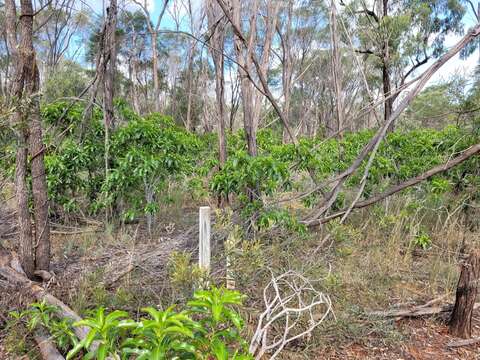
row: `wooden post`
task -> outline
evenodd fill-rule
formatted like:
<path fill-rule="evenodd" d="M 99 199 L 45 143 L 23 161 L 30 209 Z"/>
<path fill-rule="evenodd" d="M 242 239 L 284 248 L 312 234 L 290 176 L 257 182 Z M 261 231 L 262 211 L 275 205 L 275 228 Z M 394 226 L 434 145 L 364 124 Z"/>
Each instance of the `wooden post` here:
<path fill-rule="evenodd" d="M 454 336 L 466 339 L 471 337 L 472 325 L 472 315 L 477 294 L 478 288 L 478 282 L 480 275 L 480 250 L 473 250 L 466 262 L 462 264 L 461 272 L 458 283 L 456 293 L 456 299 L 449 323 L 449 333 Z"/>
<path fill-rule="evenodd" d="M 226 288 L 230 290 L 236 289 L 235 288 L 235 283 L 234 274 L 232 268 L 232 256 L 235 246 L 235 238 L 236 232 L 232 231 L 227 238 L 226 243 L 225 241 L 226 259 Z"/>
<path fill-rule="evenodd" d="M 199 208 L 199 267 L 209 272 L 210 268 L 210 227 L 211 229 L 210 220 L 210 207 L 204 206 Z"/>

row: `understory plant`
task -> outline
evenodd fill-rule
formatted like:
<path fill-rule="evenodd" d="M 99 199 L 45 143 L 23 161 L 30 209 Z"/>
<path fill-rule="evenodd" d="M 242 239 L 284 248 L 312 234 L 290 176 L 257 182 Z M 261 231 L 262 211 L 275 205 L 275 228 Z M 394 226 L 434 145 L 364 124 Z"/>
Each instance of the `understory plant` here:
<path fill-rule="evenodd" d="M 95 309 L 90 316 L 72 324 L 58 317 L 57 308 L 41 302 L 32 304 L 29 310 L 19 313 L 11 313 L 12 317 L 18 321 L 24 319 L 29 330 L 33 331 L 41 326 L 47 329 L 61 350 L 67 353 L 66 359 L 77 359 L 80 354 L 82 359 L 125 359 L 148 360 L 174 359 L 225 360 L 231 359 L 238 360 L 252 359 L 248 352 L 248 344 L 241 334 L 244 323 L 236 308 L 242 305 L 244 297 L 237 291 L 212 286 L 209 290 L 197 290 L 183 309 L 177 310 L 175 304 L 163 310 L 152 307 L 141 308 L 142 316 L 138 319 L 132 319 L 126 311 L 118 310 L 108 312 L 102 307 Z M 83 327 L 89 329 L 86 337 L 79 341 L 72 330 L 76 327 Z"/>
<path fill-rule="evenodd" d="M 42 106 L 42 118 L 46 126 L 46 143 L 45 162 L 52 217 L 67 218 L 69 214 L 98 215 L 105 211 L 112 214 L 112 218 L 130 221 L 146 218 L 149 229 L 162 206 L 162 195 L 172 188 L 183 190 L 195 199 L 215 198 L 229 199 L 232 205 L 259 230 L 281 227 L 297 231 L 303 231 L 297 220 L 304 209 L 314 207 L 322 201 L 322 192 L 329 191 L 328 186 L 301 197 L 296 208 L 287 208 L 276 200 L 293 192 L 304 192 L 346 170 L 374 135 L 373 129 L 345 133 L 342 138 L 303 137 L 296 145 L 282 142 L 280 134 L 266 128 L 258 132 L 258 156 L 248 156 L 244 131 L 228 133 L 228 160 L 219 167 L 216 135 L 212 134 L 201 135 L 189 132 L 175 124 L 174 119 L 157 113 L 140 116 L 125 104 L 117 103 L 116 110 L 121 120 L 118 125 L 110 134 L 108 149 L 108 171 L 105 171 L 105 138 L 101 111 L 95 108 L 85 124 L 83 105 L 68 106 L 67 102 L 57 102 Z M 426 129 L 390 132 L 381 144 L 369 170 L 363 193 L 364 198 L 418 175 L 435 166 L 441 164 L 478 141 L 478 133 L 458 126 L 448 126 L 440 130 Z M 410 190 L 421 196 L 426 192 L 437 194 L 444 192 L 478 188 L 479 157 L 472 158 Z M 357 188 L 363 176 L 367 160 L 345 183 L 344 188 L 332 206 L 333 210 L 343 210 L 352 189 Z M 5 154 L 0 160 L 8 175 L 13 177 L 14 161 L 14 148 L 7 137 L 2 142 Z"/>

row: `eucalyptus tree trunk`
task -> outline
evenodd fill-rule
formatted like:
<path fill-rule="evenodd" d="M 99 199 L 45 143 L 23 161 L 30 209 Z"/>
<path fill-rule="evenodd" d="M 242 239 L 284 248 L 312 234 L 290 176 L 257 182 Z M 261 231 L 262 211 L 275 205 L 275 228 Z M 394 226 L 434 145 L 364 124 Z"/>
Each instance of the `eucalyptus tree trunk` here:
<path fill-rule="evenodd" d="M 152 43 L 152 68 L 154 87 L 154 108 L 156 112 L 160 112 L 161 108 L 160 99 L 160 86 L 158 70 L 158 56 L 157 43 L 158 39 L 156 31 L 150 28 L 151 39 Z"/>
<path fill-rule="evenodd" d="M 152 45 L 152 71 L 154 91 L 154 110 L 158 112 L 161 110 L 160 93 L 160 81 L 158 71 L 158 33 L 162 18 L 166 10 L 169 0 L 164 0 L 162 7 L 158 16 L 157 21 L 155 27 L 152 25 L 151 20 L 152 18 L 148 8 L 147 0 L 143 0 L 143 3 L 139 0 L 133 0 L 134 3 L 140 6 L 146 18 L 147 22 L 148 31 L 151 39 Z"/>
<path fill-rule="evenodd" d="M 187 53 L 187 77 L 186 81 L 187 101 L 187 107 L 186 120 L 185 122 L 187 130 L 189 131 L 193 130 L 192 108 L 193 104 L 192 87 L 193 89 L 193 64 L 196 44 L 196 40 L 192 38 L 190 41 Z M 187 0 L 187 5 L 190 22 L 190 31 L 193 35 L 194 31 L 194 20 L 192 8 L 191 0 Z"/>
<path fill-rule="evenodd" d="M 343 94 L 342 87 L 342 69 L 341 56 L 339 48 L 337 21 L 337 15 L 335 2 L 332 0 L 331 4 L 330 21 L 330 29 L 332 52 L 331 58 L 333 86 L 335 94 L 335 108 L 337 123 L 336 131 L 341 138 L 344 126 L 344 115 L 345 115 Z"/>
<path fill-rule="evenodd" d="M 225 99 L 224 90 L 225 86 L 224 71 L 225 24 L 222 20 L 223 12 L 217 3 L 213 0 L 208 0 L 207 5 L 207 15 L 209 28 L 214 28 L 213 33 L 210 38 L 210 51 L 213 61 L 215 69 L 215 80 L 216 102 L 216 106 L 218 121 L 217 127 L 219 146 L 219 160 L 220 166 L 221 168 L 226 161 L 227 157 L 227 146 L 225 130 L 226 126 L 225 121 L 226 116 L 225 111 Z"/>
<path fill-rule="evenodd" d="M 240 86 L 242 97 L 244 120 L 244 127 L 246 136 L 248 152 L 250 156 L 257 156 L 257 133 L 262 103 L 263 95 L 255 89 L 251 79 L 249 78 L 254 72 L 254 67 L 253 58 L 258 47 L 262 48 L 261 56 L 257 70 L 259 76 L 266 78 L 269 65 L 271 46 L 277 23 L 277 16 L 279 8 L 279 2 L 269 0 L 266 5 L 267 9 L 267 13 L 265 17 L 265 29 L 262 35 L 263 43 L 261 43 L 257 34 L 257 25 L 259 9 L 259 0 L 252 0 L 247 3 L 249 18 L 248 38 L 245 45 L 239 35 L 235 33 L 234 40 L 235 51 L 238 64 L 238 71 L 241 82 Z M 238 29 L 242 29 L 241 21 L 242 3 L 238 0 L 231 0 L 232 14 L 232 25 Z"/>
<path fill-rule="evenodd" d="M 110 5 L 107 9 L 107 16 L 104 35 L 103 58 L 103 67 L 102 71 L 103 87 L 103 106 L 104 128 L 105 133 L 104 140 L 105 151 L 104 154 L 105 180 L 109 177 L 110 157 L 109 153 L 110 147 L 110 134 L 115 125 L 114 108 L 113 102 L 114 94 L 115 69 L 116 61 L 116 41 L 115 37 L 117 17 L 117 0 L 110 0 Z M 107 208 L 105 215 L 105 220 L 108 221 L 112 212 L 111 208 Z"/>
<path fill-rule="evenodd" d="M 104 105 L 103 103 L 105 127 L 109 130 L 113 129 L 115 124 L 114 119 L 114 105 L 113 107 L 114 89 L 116 63 L 116 38 L 115 34 L 116 30 L 117 14 L 117 0 L 110 0 L 110 5 L 107 9 L 107 22 L 105 30 L 104 62 L 105 66 L 104 81 Z"/>
<path fill-rule="evenodd" d="M 38 94 L 39 88 L 39 75 L 33 43 L 33 20 L 34 12 L 31 0 L 20 0 L 21 12 L 19 27 L 21 37 L 17 40 L 16 23 L 16 6 L 14 0 L 6 0 L 5 5 L 7 18 L 6 23 L 6 32 L 14 66 L 14 76 L 11 89 L 12 99 L 16 108 L 15 113 L 12 118 L 14 127 L 17 133 L 17 146 L 15 179 L 18 220 L 19 224 L 20 250 L 22 266 L 28 277 L 33 278 L 36 270 L 49 271 L 50 257 L 50 232 L 48 218 L 48 202 L 44 160 L 44 150 Z M 32 183 L 34 226 L 35 231 L 33 234 L 29 208 L 29 192 L 27 183 L 28 169 L 28 155 L 30 155 L 30 163 Z"/>
<path fill-rule="evenodd" d="M 472 324 L 473 312 L 478 290 L 478 282 L 480 278 L 480 251 L 477 249 L 472 251 L 467 261 L 462 266 L 460 275 L 456 291 L 456 299 L 454 307 L 452 311 L 449 323 L 449 333 L 455 336 L 467 339 L 471 337 L 472 331 Z"/>
<path fill-rule="evenodd" d="M 291 91 L 293 72 L 293 64 L 292 43 L 291 39 L 293 10 L 293 0 L 289 0 L 287 6 L 287 15 L 286 28 L 284 36 L 281 36 L 282 54 L 282 83 L 284 103 L 283 108 L 283 112 L 286 119 L 291 124 L 290 114 L 291 96 Z M 289 136 L 285 128 L 283 130 L 283 141 L 286 142 L 289 140 Z"/>
<path fill-rule="evenodd" d="M 132 55 L 129 59 L 128 64 L 129 65 L 128 70 L 130 85 L 130 96 L 133 106 L 134 109 L 137 114 L 140 114 L 139 96 L 138 93 L 137 85 L 136 83 L 138 74 L 137 69 L 137 62 L 136 55 Z"/>
<path fill-rule="evenodd" d="M 392 96 L 392 88 L 390 74 L 390 53 L 389 49 L 388 38 L 385 33 L 385 38 L 383 43 L 382 52 L 382 56 L 381 60 L 382 64 L 382 81 L 383 85 L 384 105 L 384 122 L 388 121 L 392 115 L 394 98 Z M 382 18 L 388 17 L 388 0 L 382 0 Z M 389 132 L 394 130 L 395 126 L 395 122 L 392 122 L 388 129 Z"/>

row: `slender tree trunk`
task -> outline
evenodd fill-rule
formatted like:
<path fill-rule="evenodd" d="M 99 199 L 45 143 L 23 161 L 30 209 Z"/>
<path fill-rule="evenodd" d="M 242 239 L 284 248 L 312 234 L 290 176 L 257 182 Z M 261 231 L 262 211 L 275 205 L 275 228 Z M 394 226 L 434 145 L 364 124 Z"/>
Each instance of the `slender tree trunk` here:
<path fill-rule="evenodd" d="M 15 181 L 17 208 L 17 215 L 19 227 L 20 260 L 23 268 L 27 276 L 32 279 L 34 275 L 35 265 L 32 229 L 29 209 L 28 204 L 29 195 L 27 181 L 27 156 L 28 152 L 27 147 L 27 141 L 26 136 L 20 135 L 17 142 Z"/>
<path fill-rule="evenodd" d="M 116 39 L 115 39 L 117 15 L 117 0 L 110 0 L 110 5 L 107 11 L 107 24 L 105 38 L 105 45 L 104 49 L 105 53 L 104 58 L 105 67 L 104 82 L 104 115 L 105 125 L 110 130 L 114 128 L 114 108 L 113 104 L 116 61 Z"/>
<path fill-rule="evenodd" d="M 214 63 L 215 71 L 215 80 L 216 102 L 218 124 L 217 128 L 219 145 L 219 159 L 220 167 L 223 166 L 227 159 L 227 148 L 225 128 L 226 128 L 225 121 L 226 116 L 225 111 L 225 99 L 224 90 L 225 86 L 224 73 L 224 58 L 225 26 L 222 20 L 223 12 L 217 3 L 213 0 L 209 0 L 207 4 L 207 14 L 209 27 L 216 27 L 210 39 L 212 49 L 211 54 Z"/>
<path fill-rule="evenodd" d="M 335 109 L 337 121 L 336 131 L 340 137 L 342 136 L 344 124 L 344 113 L 345 115 L 342 87 L 342 68 L 341 57 L 339 49 L 338 39 L 337 16 L 335 2 L 332 0 L 331 5 L 330 26 L 332 53 L 332 75 L 335 94 Z"/>
<path fill-rule="evenodd" d="M 261 93 L 257 92 L 247 74 L 253 74 L 254 65 L 253 60 L 258 43 L 257 30 L 257 21 L 259 5 L 259 0 L 254 0 L 249 9 L 249 13 L 250 17 L 248 30 L 249 34 L 246 46 L 237 33 L 234 37 L 234 44 L 237 60 L 239 64 L 238 70 L 241 81 L 241 89 L 244 118 L 244 126 L 249 156 L 257 156 L 257 141 L 256 137 L 263 96 Z M 279 3 L 274 1 L 267 1 L 267 15 L 265 18 L 265 33 L 262 38 L 263 40 L 263 47 L 258 70 L 260 76 L 266 77 L 268 69 L 271 48 L 273 37 L 276 27 L 277 16 L 279 8 Z M 238 29 L 242 29 L 241 23 L 241 12 L 242 8 L 241 1 L 237 0 L 231 1 L 232 11 L 232 25 Z M 283 115 L 282 111 L 279 115 Z"/>
<path fill-rule="evenodd" d="M 30 117 L 31 120 L 29 142 L 31 172 L 34 209 L 35 233 L 35 269 L 49 271 L 50 263 L 50 234 L 48 214 L 48 200 L 44 156 L 45 147 L 43 141 L 40 112 L 38 98 L 33 101 L 33 108 Z M 37 73 L 32 75 L 37 77 L 35 87 L 38 92 L 38 71 L 34 68 Z"/>
<path fill-rule="evenodd" d="M 188 51 L 187 70 L 186 88 L 187 94 L 187 101 L 186 126 L 188 131 L 193 131 L 192 120 L 192 82 L 193 62 L 193 58 L 194 46 L 192 43 Z"/>
<path fill-rule="evenodd" d="M 389 70 L 388 66 L 386 62 L 388 61 L 386 57 L 383 59 L 382 70 L 383 93 L 385 99 L 384 106 L 384 121 L 388 121 L 392 113 L 393 109 L 393 100 L 390 96 L 391 92 L 391 84 Z M 391 131 L 395 128 L 393 124 L 389 127 L 389 131 Z"/>
<path fill-rule="evenodd" d="M 282 83 L 284 103 L 283 110 L 284 116 L 292 127 L 290 116 L 291 90 L 293 71 L 293 61 L 291 36 L 292 26 L 293 0 L 289 0 L 287 6 L 287 16 L 286 31 L 284 36 L 282 39 L 283 64 L 282 71 Z M 287 143 L 290 139 L 285 127 L 283 129 L 283 143 Z"/>
<path fill-rule="evenodd" d="M 138 92 L 137 83 L 138 72 L 137 67 L 137 59 L 135 56 L 132 60 L 132 97 L 134 109 L 139 115 L 141 112 L 139 100 L 139 96 Z"/>
<path fill-rule="evenodd" d="M 473 250 L 467 261 L 462 266 L 461 272 L 456 291 L 456 299 L 449 323 L 449 333 L 457 337 L 465 338 L 470 338 L 472 330 L 472 318 L 473 310 L 477 295 L 478 289 L 478 282 L 480 278 L 480 250 Z"/>
<path fill-rule="evenodd" d="M 382 81 L 383 85 L 384 105 L 384 120 L 385 122 L 389 120 L 392 114 L 393 110 L 393 104 L 394 100 L 390 93 L 392 89 L 390 75 L 390 64 L 389 47 L 388 38 L 387 34 L 384 34 L 385 37 L 383 45 L 382 54 Z M 388 0 L 383 0 L 382 13 L 383 18 L 388 16 Z M 396 123 L 392 122 L 387 131 L 389 132 L 393 131 Z"/>
<path fill-rule="evenodd" d="M 9 0 L 5 3 L 7 16 L 6 25 L 8 38 L 15 66 L 15 75 L 11 91 L 17 107 L 16 113 L 13 118 L 17 133 L 18 142 L 15 177 L 18 219 L 20 231 L 20 249 L 22 265 L 27 275 L 32 279 L 35 269 L 48 271 L 50 259 L 50 235 L 48 219 L 48 201 L 44 161 L 44 151 L 38 95 L 39 83 L 39 75 L 33 43 L 33 8 L 31 0 L 21 0 L 20 33 L 20 43 L 17 42 L 16 27 L 16 9 L 14 0 Z M 29 194 L 27 180 L 27 157 L 29 153 L 31 158 L 31 166 L 33 201 L 35 228 L 35 242 L 32 233 L 32 227 L 29 210 Z"/>
<path fill-rule="evenodd" d="M 154 108 L 156 112 L 160 112 L 161 108 L 160 101 L 160 87 L 158 69 L 158 65 L 157 42 L 157 33 L 154 31 L 151 32 L 152 50 L 152 68 L 154 87 Z"/>
<path fill-rule="evenodd" d="M 2 74 L 0 72 L 0 97 L 5 98 L 6 98 L 6 92 L 4 90 L 4 86 L 2 78 Z M 5 81 L 6 83 L 6 78 Z"/>
<path fill-rule="evenodd" d="M 158 47 L 157 49 L 158 32 L 162 19 L 167 7 L 169 0 L 164 0 L 163 5 L 158 16 L 157 21 L 154 28 L 151 22 L 151 16 L 148 9 L 146 0 L 142 1 L 133 0 L 133 2 L 140 6 L 146 18 L 147 22 L 148 31 L 152 42 L 152 73 L 154 85 L 154 110 L 159 113 L 161 109 L 160 88 L 160 82 L 158 72 Z"/>
<path fill-rule="evenodd" d="M 105 42 L 103 49 L 103 62 L 104 66 L 103 71 L 103 97 L 104 127 L 105 135 L 104 139 L 105 151 L 104 159 L 105 173 L 105 179 L 107 179 L 109 175 L 110 161 L 109 155 L 110 143 L 110 134 L 113 129 L 115 124 L 114 117 L 114 107 L 113 103 L 114 93 L 115 69 L 116 61 L 116 41 L 115 37 L 117 16 L 117 0 L 110 0 L 110 5 L 107 9 L 107 15 L 104 40 Z M 111 208 L 105 212 L 105 220 L 108 221 L 110 217 Z"/>

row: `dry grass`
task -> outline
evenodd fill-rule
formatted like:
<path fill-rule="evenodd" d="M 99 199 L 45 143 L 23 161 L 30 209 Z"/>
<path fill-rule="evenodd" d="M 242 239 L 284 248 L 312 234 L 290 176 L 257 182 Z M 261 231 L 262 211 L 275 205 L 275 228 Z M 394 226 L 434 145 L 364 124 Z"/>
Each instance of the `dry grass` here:
<path fill-rule="evenodd" d="M 411 328 L 388 320 L 370 318 L 365 314 L 371 311 L 422 303 L 445 294 L 452 300 L 458 274 L 458 263 L 466 247 L 478 246 L 480 231 L 471 225 L 467 216 L 455 205 L 450 205 L 448 212 L 441 204 L 459 204 L 461 200 L 449 195 L 441 201 L 419 203 L 406 193 L 392 198 L 376 206 L 353 214 L 346 224 L 332 223 L 317 232 L 301 235 L 279 230 L 261 234 L 254 242 L 238 239 L 235 260 L 236 287 L 249 296 L 244 314 L 250 332 L 261 309 L 261 291 L 270 278 L 270 270 L 277 274 L 289 269 L 303 273 L 331 297 L 336 318 L 331 318 L 307 341 L 302 339 L 289 346 L 284 353 L 284 359 L 316 358 L 323 353 L 327 359 L 351 352 L 362 358 L 372 358 L 372 348 L 383 349 L 393 355 L 395 347 L 407 348 L 412 340 Z M 109 287 L 103 285 L 105 278 L 111 276 L 110 265 L 121 260 L 128 267 L 128 256 L 133 263 L 134 255 L 158 249 L 165 241 L 185 232 L 197 221 L 196 205 L 173 192 L 171 205 L 163 206 L 153 237 L 148 236 L 143 225 L 134 224 L 114 231 L 109 227 L 99 232 L 88 232 L 71 235 L 53 235 L 54 266 L 59 282 L 50 289 L 80 313 L 98 305 L 129 310 L 133 315 L 141 306 L 182 302 L 193 289 L 196 275 L 187 269 L 179 268 L 175 274 L 166 270 L 168 257 L 136 266 L 133 270 Z M 221 283 L 225 281 L 225 256 L 221 241 L 235 229 L 233 227 L 215 228 L 217 242 L 212 281 Z M 330 240 L 325 247 L 315 251 L 326 234 L 330 234 Z M 193 284 L 178 284 L 178 279 L 170 281 L 180 274 Z M 428 242 L 424 249 L 420 248 L 419 237 Z M 195 242 L 196 234 L 192 232 L 190 241 Z M 197 257 L 193 251 L 192 262 Z M 432 323 L 433 328 L 440 324 Z"/>

